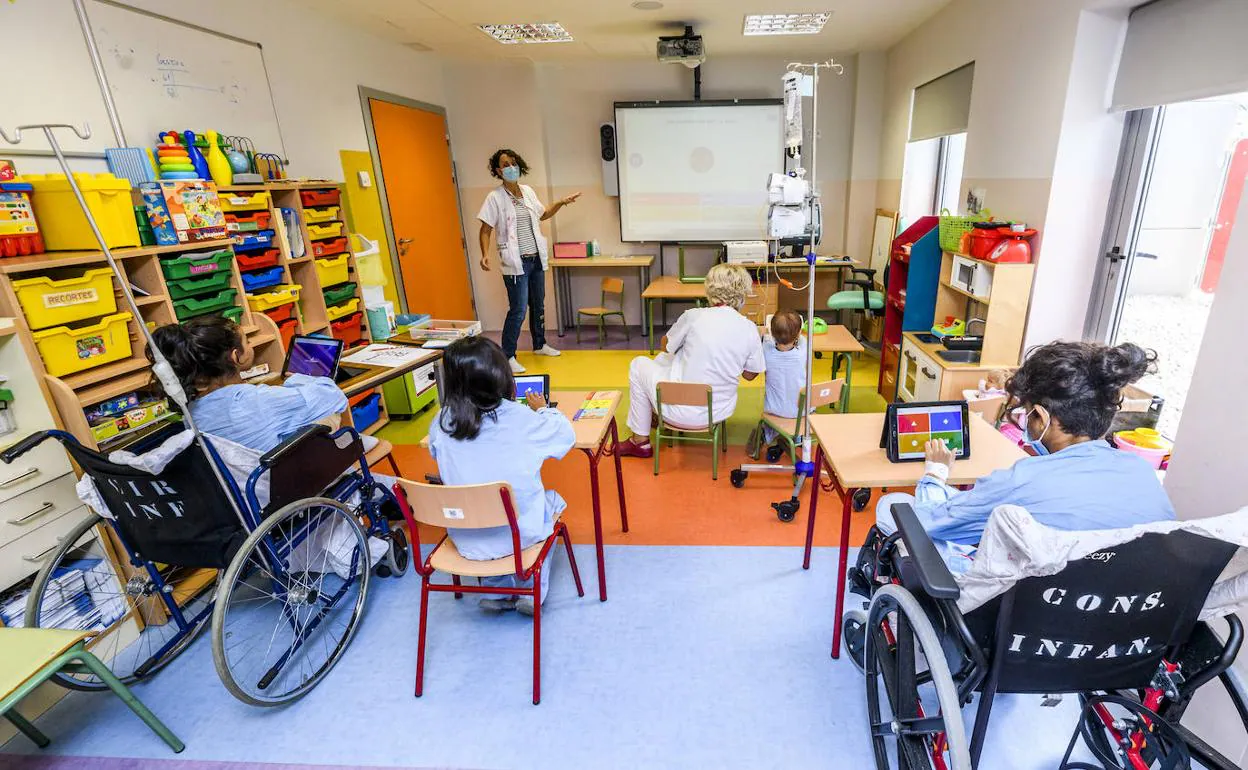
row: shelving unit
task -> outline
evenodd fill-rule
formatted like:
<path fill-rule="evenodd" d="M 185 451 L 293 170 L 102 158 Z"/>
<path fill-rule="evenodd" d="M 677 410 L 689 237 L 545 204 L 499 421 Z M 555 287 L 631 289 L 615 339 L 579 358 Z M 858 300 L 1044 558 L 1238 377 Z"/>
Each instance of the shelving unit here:
<path fill-rule="evenodd" d="M 878 392 L 887 401 L 895 401 L 897 394 L 897 381 L 903 333 L 909 331 L 921 331 L 930 328 L 935 313 L 936 289 L 941 263 L 937 229 L 939 218 L 928 215 L 917 220 L 893 240 L 890 249 L 883 330 L 881 341 L 881 359 Z"/>
<path fill-rule="evenodd" d="M 982 366 L 993 368 L 1017 366 L 1021 354 L 1034 271 L 1034 263 L 997 263 L 951 252 L 942 252 L 940 283 L 936 298 L 935 317 L 939 319 L 950 316 L 966 319 L 979 318 L 984 320 L 983 331 L 984 342 L 981 354 Z M 988 297 L 979 297 L 952 284 L 954 256 L 969 261 L 991 273 L 991 290 Z"/>

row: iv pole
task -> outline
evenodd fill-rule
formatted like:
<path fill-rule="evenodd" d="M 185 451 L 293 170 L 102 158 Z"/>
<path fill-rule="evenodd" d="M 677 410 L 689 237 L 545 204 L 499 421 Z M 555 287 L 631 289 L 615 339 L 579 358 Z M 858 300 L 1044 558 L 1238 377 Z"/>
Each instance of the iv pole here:
<path fill-rule="evenodd" d="M 817 165 L 818 137 L 818 88 L 821 69 L 830 70 L 838 75 L 843 74 L 843 66 L 832 59 L 810 64 L 796 62 L 787 64 L 786 71 L 810 72 L 812 76 L 811 170 L 809 187 L 804 204 L 812 214 L 809 248 L 805 256 L 808 267 L 807 298 L 807 336 L 805 374 L 805 390 L 808 404 L 813 396 L 813 373 L 814 347 L 810 337 L 813 332 L 813 322 L 815 310 L 816 247 L 821 228 L 815 224 L 814 212 L 818 210 Z M 806 479 L 814 476 L 814 483 L 819 483 L 817 476 L 819 469 L 814 466 L 812 455 L 812 439 L 809 427 L 809 410 L 797 417 L 797 437 L 801 446 L 801 457 L 793 465 L 775 464 L 744 464 L 732 472 L 734 486 L 751 472 L 792 474 L 794 479 L 793 491 L 790 499 L 771 504 L 780 521 L 793 522 L 799 507 L 799 498 Z"/>

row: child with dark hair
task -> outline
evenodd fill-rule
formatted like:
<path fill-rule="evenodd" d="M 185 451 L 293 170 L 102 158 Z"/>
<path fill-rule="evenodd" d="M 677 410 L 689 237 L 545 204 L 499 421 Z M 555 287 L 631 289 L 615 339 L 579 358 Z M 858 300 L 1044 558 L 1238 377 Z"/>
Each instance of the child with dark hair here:
<path fill-rule="evenodd" d="M 1152 467 L 1136 455 L 1114 449 L 1104 439 L 1122 402 L 1122 390 L 1151 370 L 1157 356 L 1128 342 L 1114 347 L 1089 342 L 1055 342 L 1034 349 L 1006 383 L 1010 418 L 1023 432 L 1027 445 L 1035 455 L 979 480 L 970 491 L 960 492 L 945 483 L 955 456 L 941 441 L 927 442 L 927 466 L 914 495 L 894 494 L 883 495 L 877 507 L 877 527 L 886 534 L 896 531 L 890 506 L 908 501 L 955 573 L 964 572 L 994 508 L 1007 503 L 1025 508 L 1040 524 L 1067 531 L 1114 529 L 1175 518 L 1175 512 Z"/>
<path fill-rule="evenodd" d="M 441 408 L 429 430 L 429 447 L 444 483 L 454 485 L 506 482 L 513 488 L 522 549 L 544 541 L 552 532 L 555 519 L 567 506 L 558 493 L 544 488 L 540 470 L 544 460 L 562 458 L 576 443 L 571 422 L 557 410 L 548 406 L 540 393 L 529 393 L 525 405 L 514 400 L 515 380 L 501 346 L 486 337 L 475 336 L 456 341 L 444 350 Z M 481 529 L 448 529 L 448 533 L 460 553 L 467 559 L 486 560 L 512 556 L 513 548 L 509 527 Z M 527 615 L 533 612 L 532 597 L 483 598 L 478 604 L 488 612 L 500 612 L 515 609 Z M 518 587 L 514 575 L 482 578 L 483 585 Z M 551 569 L 543 570 L 541 592 L 544 601 Z"/>
<path fill-rule="evenodd" d="M 221 316 L 209 316 L 156 328 L 152 335 L 156 345 L 169 362 L 185 391 L 196 426 L 203 432 L 226 439 L 259 452 L 266 452 L 279 444 L 282 438 L 311 423 L 328 421 L 336 426 L 337 416 L 347 409 L 347 398 L 331 378 L 293 374 L 280 386 L 245 384 L 239 374 L 251 366 L 252 352 L 246 345 L 237 325 Z"/>

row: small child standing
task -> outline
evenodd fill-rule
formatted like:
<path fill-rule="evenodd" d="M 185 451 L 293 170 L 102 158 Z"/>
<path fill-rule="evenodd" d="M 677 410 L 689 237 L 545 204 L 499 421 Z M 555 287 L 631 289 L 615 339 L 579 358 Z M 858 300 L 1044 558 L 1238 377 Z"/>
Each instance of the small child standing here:
<path fill-rule="evenodd" d="M 763 350 L 766 369 L 764 413 L 795 419 L 798 415 L 798 398 L 805 383 L 806 343 L 801 334 L 803 319 L 793 310 L 784 310 L 773 315 L 770 324 L 770 338 L 764 341 Z M 776 431 L 766 427 L 763 438 L 765 443 L 769 444 L 776 438 Z"/>

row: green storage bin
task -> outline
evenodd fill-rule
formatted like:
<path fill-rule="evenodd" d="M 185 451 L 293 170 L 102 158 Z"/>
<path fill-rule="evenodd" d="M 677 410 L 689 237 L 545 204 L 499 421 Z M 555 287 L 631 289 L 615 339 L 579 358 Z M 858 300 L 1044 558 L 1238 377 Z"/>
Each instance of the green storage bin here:
<path fill-rule="evenodd" d="M 241 323 L 243 308 L 236 306 L 232 306 L 222 311 L 200 314 L 184 319 L 179 320 L 187 321 L 210 316 L 218 316 L 223 317 L 236 324 Z"/>
<path fill-rule="evenodd" d="M 215 294 L 230 286 L 232 274 L 230 270 L 221 270 L 199 278 L 171 279 L 167 281 L 170 297 L 175 301 L 211 293 Z"/>
<path fill-rule="evenodd" d="M 187 298 L 173 303 L 176 317 L 180 321 L 186 320 L 195 316 L 209 313 L 222 311 L 227 309 L 235 304 L 236 289 L 230 288 L 213 295 Z"/>
<path fill-rule="evenodd" d="M 170 279 L 201 278 L 211 273 L 229 272 L 229 262 L 233 257 L 233 251 L 229 249 L 224 249 L 208 252 L 201 252 L 170 259 L 162 259 L 161 263 L 165 278 Z"/>
<path fill-rule="evenodd" d="M 323 290 L 324 300 L 326 305 L 335 305 L 350 299 L 356 295 L 356 285 L 353 281 Z"/>

